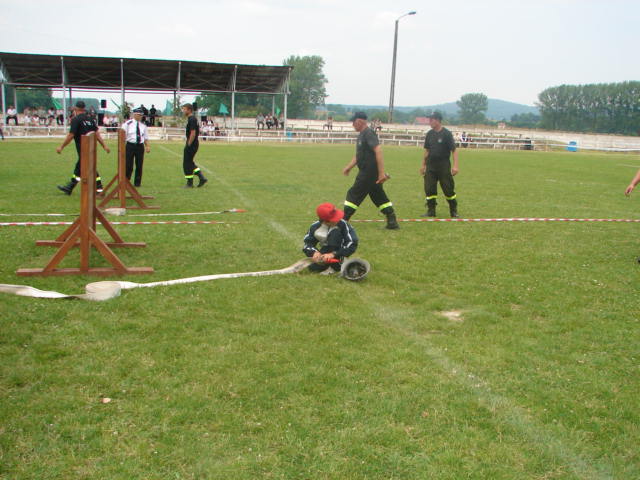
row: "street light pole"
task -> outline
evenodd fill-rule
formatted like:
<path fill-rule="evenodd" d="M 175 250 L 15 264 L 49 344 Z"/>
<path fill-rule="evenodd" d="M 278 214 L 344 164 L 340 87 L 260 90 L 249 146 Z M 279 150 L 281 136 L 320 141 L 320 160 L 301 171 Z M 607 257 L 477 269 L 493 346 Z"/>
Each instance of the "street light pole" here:
<path fill-rule="evenodd" d="M 393 119 L 394 100 L 395 88 L 396 59 L 397 57 L 397 46 L 398 32 L 399 20 L 405 16 L 414 15 L 418 12 L 415 11 L 411 11 L 399 17 L 395 22 L 394 44 L 393 51 L 392 71 L 391 80 L 390 96 L 388 116 L 388 123 L 392 123 Z"/>

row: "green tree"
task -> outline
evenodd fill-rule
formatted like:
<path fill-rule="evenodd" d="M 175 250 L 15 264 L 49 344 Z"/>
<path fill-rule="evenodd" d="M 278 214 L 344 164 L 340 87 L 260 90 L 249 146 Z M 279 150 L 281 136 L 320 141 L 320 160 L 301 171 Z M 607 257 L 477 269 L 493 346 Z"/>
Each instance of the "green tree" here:
<path fill-rule="evenodd" d="M 469 93 L 462 96 L 456 103 L 458 105 L 460 112 L 459 111 L 460 122 L 464 124 L 477 124 L 486 122 L 486 112 L 488 109 L 488 100 L 487 96 L 481 93 Z"/>
<path fill-rule="evenodd" d="M 259 113 L 271 113 L 273 106 L 273 95 L 263 94 L 235 94 L 235 114 L 239 117 L 250 117 L 255 116 Z M 198 108 L 207 108 L 208 115 L 220 115 L 220 104 L 224 105 L 231 115 L 231 93 L 220 93 L 210 94 L 202 93 L 196 97 L 195 101 L 197 104 Z M 275 114 L 279 111 L 283 111 L 282 101 L 281 96 L 276 96 L 275 109 Z"/>
<path fill-rule="evenodd" d="M 289 86 L 290 94 L 288 98 L 288 116 L 291 118 L 314 118 L 314 112 L 316 107 L 324 104 L 325 99 L 327 95 L 325 87 L 327 80 L 323 73 L 324 61 L 321 56 L 301 56 L 293 55 L 284 60 L 283 64 L 294 67 L 291 72 Z"/>
<path fill-rule="evenodd" d="M 539 94 L 537 105 L 541 114 L 541 124 L 542 128 L 586 132 L 629 134 L 637 135 L 640 122 L 640 81 L 629 81 L 620 83 L 579 85 L 562 85 L 548 88 Z"/>
<path fill-rule="evenodd" d="M 511 119 L 508 123 L 514 127 L 523 128 L 536 128 L 540 126 L 540 115 L 532 113 L 523 113 L 521 114 L 516 114 L 512 115 Z"/>
<path fill-rule="evenodd" d="M 53 106 L 51 91 L 45 88 L 17 88 L 17 103 L 16 108 L 20 113 L 26 108 L 42 108 L 46 109 Z M 13 104 L 14 92 L 14 87 L 8 86 L 5 91 L 5 99 L 8 105 Z"/>

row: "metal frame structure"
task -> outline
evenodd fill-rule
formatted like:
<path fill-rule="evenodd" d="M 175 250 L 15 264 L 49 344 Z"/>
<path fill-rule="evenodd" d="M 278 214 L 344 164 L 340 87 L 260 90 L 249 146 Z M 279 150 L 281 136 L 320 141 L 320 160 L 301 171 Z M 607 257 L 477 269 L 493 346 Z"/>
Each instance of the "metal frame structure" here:
<path fill-rule="evenodd" d="M 127 91 L 144 92 L 173 92 L 175 98 L 181 94 L 232 93 L 232 122 L 235 123 L 235 95 L 244 93 L 259 94 L 284 95 L 284 119 L 286 128 L 287 116 L 287 98 L 289 91 L 290 66 L 276 66 L 232 64 L 174 60 L 160 60 L 112 57 L 92 57 L 48 55 L 0 52 L 0 80 L 3 117 L 6 117 L 5 85 L 20 87 L 48 88 L 62 91 L 66 124 L 66 90 L 74 88 L 85 90 L 120 91 L 123 105 Z M 14 106 L 18 106 L 14 88 Z"/>

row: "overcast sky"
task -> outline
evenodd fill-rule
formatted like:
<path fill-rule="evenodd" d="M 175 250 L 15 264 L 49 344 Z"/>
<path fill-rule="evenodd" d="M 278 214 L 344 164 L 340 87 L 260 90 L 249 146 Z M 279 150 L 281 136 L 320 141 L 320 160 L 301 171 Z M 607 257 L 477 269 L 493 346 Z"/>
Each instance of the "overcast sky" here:
<path fill-rule="evenodd" d="M 0 50 L 5 52 L 191 60 L 231 63 L 279 65 L 290 55 L 320 55 L 325 61 L 328 103 L 388 105 L 395 19 L 414 9 L 418 14 L 400 19 L 395 102 L 396 106 L 430 105 L 458 100 L 464 93 L 481 92 L 492 98 L 533 105 L 542 89 L 562 84 L 580 84 L 640 80 L 640 62 L 637 57 L 640 21 L 640 0 L 451 0 L 447 1 L 369 0 L 268 0 L 112 1 L 84 2 L 61 0 L 0 0 Z M 164 105 L 164 99 L 137 95 L 133 100 Z"/>

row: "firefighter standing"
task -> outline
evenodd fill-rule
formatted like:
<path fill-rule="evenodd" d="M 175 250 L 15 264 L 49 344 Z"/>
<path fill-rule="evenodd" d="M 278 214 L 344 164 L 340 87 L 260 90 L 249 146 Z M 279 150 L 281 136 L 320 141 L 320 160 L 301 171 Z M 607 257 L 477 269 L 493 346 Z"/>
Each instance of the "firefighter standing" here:
<path fill-rule="evenodd" d="M 459 217 L 457 209 L 457 202 L 455 190 L 455 183 L 453 178 L 459 171 L 458 154 L 452 133 L 442 126 L 442 116 L 439 112 L 435 112 L 429 117 L 431 128 L 425 138 L 424 146 L 425 152 L 420 172 L 424 177 L 424 186 L 427 211 L 421 216 L 436 217 L 437 193 L 437 186 L 439 182 L 449 206 L 451 219 Z M 450 161 L 451 154 L 453 154 L 453 168 Z"/>

